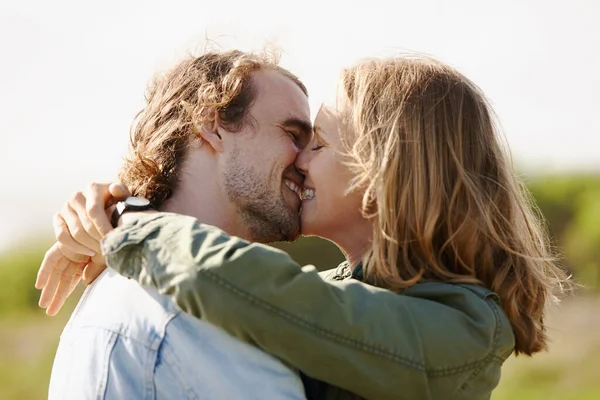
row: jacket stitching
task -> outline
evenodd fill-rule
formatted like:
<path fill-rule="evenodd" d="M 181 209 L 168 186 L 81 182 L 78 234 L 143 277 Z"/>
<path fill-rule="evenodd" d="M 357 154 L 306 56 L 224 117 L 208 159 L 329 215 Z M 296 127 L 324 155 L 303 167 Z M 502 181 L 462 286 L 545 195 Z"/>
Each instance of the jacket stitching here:
<path fill-rule="evenodd" d="M 499 340 L 501 327 L 500 318 L 498 312 L 496 303 L 490 304 L 490 300 L 484 299 L 488 305 L 493 311 L 496 324 L 496 328 L 494 332 L 494 336 L 493 341 L 492 348 L 486 357 L 481 361 L 479 366 L 467 377 L 463 383 L 459 388 L 456 393 L 463 392 L 468 384 L 479 375 L 483 368 L 491 363 L 496 362 L 500 358 L 496 354 L 497 347 Z"/>
<path fill-rule="evenodd" d="M 97 394 L 95 397 L 98 399 L 105 399 L 107 389 L 108 385 L 109 375 L 109 365 L 111 357 L 116 345 L 118 339 L 118 335 L 113 333 L 109 338 L 107 345 L 108 348 L 104 356 L 101 375 L 102 379 L 98 388 L 97 389 Z"/>
<path fill-rule="evenodd" d="M 135 337 L 136 336 L 129 335 L 127 331 L 122 328 L 116 329 L 109 328 L 101 326 L 91 325 L 81 325 L 75 328 L 80 329 L 95 329 L 112 333 L 120 338 L 124 338 L 132 341 L 148 350 L 153 351 L 157 351 L 157 348 L 152 345 L 149 345 L 147 341 L 143 341 Z M 158 347 L 160 344 L 164 339 L 159 337 L 152 343 L 158 343 Z"/>
<path fill-rule="evenodd" d="M 418 371 L 426 373 L 430 377 L 438 377 L 451 375 L 467 371 L 478 367 L 489 360 L 489 352 L 483 359 L 456 367 L 448 367 L 440 369 L 427 369 L 423 364 L 403 357 L 399 355 L 345 336 L 315 325 L 267 302 L 241 289 L 227 281 L 212 271 L 202 270 L 197 272 L 204 274 L 216 283 L 235 294 L 259 306 L 268 311 L 273 312 L 302 327 L 307 328 L 313 332 L 320 334 L 334 341 L 344 344 L 350 345 L 358 349 L 405 365 Z"/>
<path fill-rule="evenodd" d="M 251 302 L 269 311 L 277 314 L 294 323 L 338 342 L 351 345 L 361 350 L 393 360 L 404 364 L 419 371 L 425 372 L 425 367 L 421 364 L 373 346 L 364 343 L 339 334 L 315 325 L 265 301 L 244 291 L 233 285 L 216 274 L 210 271 L 202 270 L 201 272 L 205 274 L 212 280 L 221 286 Z"/>
<path fill-rule="evenodd" d="M 167 343 L 163 342 L 159 351 L 156 355 L 157 360 L 160 354 L 161 360 L 174 376 L 182 390 L 184 390 L 189 399 L 200 399 L 188 381 L 187 377 L 184 375 L 180 366 L 181 361 L 179 360 L 177 356 L 170 348 Z M 154 366 L 156 368 L 158 361 L 158 359 Z"/>

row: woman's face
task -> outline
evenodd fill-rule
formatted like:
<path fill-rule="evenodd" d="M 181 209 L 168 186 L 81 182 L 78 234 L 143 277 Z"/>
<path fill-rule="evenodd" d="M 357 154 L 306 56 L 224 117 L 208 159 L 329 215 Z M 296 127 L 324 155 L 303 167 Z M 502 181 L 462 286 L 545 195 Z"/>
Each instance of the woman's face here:
<path fill-rule="evenodd" d="M 363 194 L 356 191 L 347 193 L 353 175 L 348 166 L 344 164 L 342 154 L 343 148 L 340 135 L 343 128 L 342 118 L 346 109 L 347 100 L 333 95 L 332 99 L 323 103 L 317 115 L 315 122 L 315 134 L 313 140 L 302 152 L 298 157 L 296 165 L 305 176 L 304 189 L 301 217 L 301 234 L 306 235 L 313 235 L 322 237 L 338 242 L 337 238 L 346 235 L 363 220 L 360 208 Z"/>

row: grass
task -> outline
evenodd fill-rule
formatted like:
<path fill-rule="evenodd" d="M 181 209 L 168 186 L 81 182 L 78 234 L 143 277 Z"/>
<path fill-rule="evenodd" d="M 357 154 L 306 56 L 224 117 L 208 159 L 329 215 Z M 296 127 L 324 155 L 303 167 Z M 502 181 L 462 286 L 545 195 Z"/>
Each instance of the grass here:
<path fill-rule="evenodd" d="M 600 298 L 582 296 L 565 302 L 556 310 L 550 313 L 547 321 L 551 341 L 549 351 L 531 358 L 519 356 L 509 359 L 503 369 L 503 376 L 500 384 L 492 397 L 493 400 L 518 400 L 522 399 L 533 400 L 583 400 L 600 399 L 600 311 Z"/>
<path fill-rule="evenodd" d="M 0 399 L 20 399 L 24 400 L 43 399 L 47 398 L 49 379 L 55 352 L 62 330 L 68 319 L 78 299 L 70 299 L 61 313 L 57 316 L 52 318 L 47 316 L 41 309 L 36 312 L 30 312 L 25 315 L 5 317 L 0 322 Z"/>
<path fill-rule="evenodd" d="M 532 357 L 509 358 L 503 369 L 503 375 L 499 386 L 492 396 L 492 400 L 600 400 L 600 311 L 600 297 L 589 297 L 581 296 L 564 302 L 557 310 L 549 313 L 548 324 L 552 342 L 549 352 Z M 77 299 L 73 297 L 57 317 L 47 317 L 41 310 L 20 317 L 12 316 L 0 320 L 0 399 L 13 399 L 30 400 L 46 398 L 52 362 L 62 328 L 66 323 Z"/>

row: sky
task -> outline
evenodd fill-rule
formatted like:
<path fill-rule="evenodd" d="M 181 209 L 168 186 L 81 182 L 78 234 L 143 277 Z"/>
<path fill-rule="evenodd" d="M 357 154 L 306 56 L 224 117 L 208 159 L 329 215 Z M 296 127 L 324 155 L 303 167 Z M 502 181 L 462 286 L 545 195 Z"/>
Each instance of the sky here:
<path fill-rule="evenodd" d="M 433 56 L 459 69 L 483 89 L 497 112 L 516 164 L 525 172 L 600 171 L 600 23 L 600 2 L 593 0 L 554 1 L 532 0 L 489 1 L 476 0 L 350 1 L 207 1 L 105 0 L 101 2 L 58 0 L 1 0 L 0 5 L 0 194 L 0 249 L 50 231 L 52 216 L 75 190 L 83 189 L 91 181 L 113 181 L 127 149 L 130 121 L 143 105 L 145 86 L 155 73 L 166 70 L 187 54 L 200 54 L 208 38 L 224 48 L 260 49 L 269 42 L 283 50 L 282 65 L 298 75 L 309 88 L 312 111 L 316 111 L 323 96 L 329 92 L 340 68 L 362 58 L 416 52 Z"/>

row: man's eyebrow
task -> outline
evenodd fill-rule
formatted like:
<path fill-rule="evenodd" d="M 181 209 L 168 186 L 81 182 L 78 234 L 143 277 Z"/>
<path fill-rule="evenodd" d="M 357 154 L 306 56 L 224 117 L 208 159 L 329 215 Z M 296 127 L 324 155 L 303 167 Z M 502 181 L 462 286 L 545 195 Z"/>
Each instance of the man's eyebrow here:
<path fill-rule="evenodd" d="M 313 127 L 311 123 L 307 120 L 302 119 L 294 117 L 290 117 L 285 120 L 281 123 L 282 126 L 287 127 L 294 127 L 302 131 L 302 133 L 307 134 L 312 134 L 313 130 Z"/>

